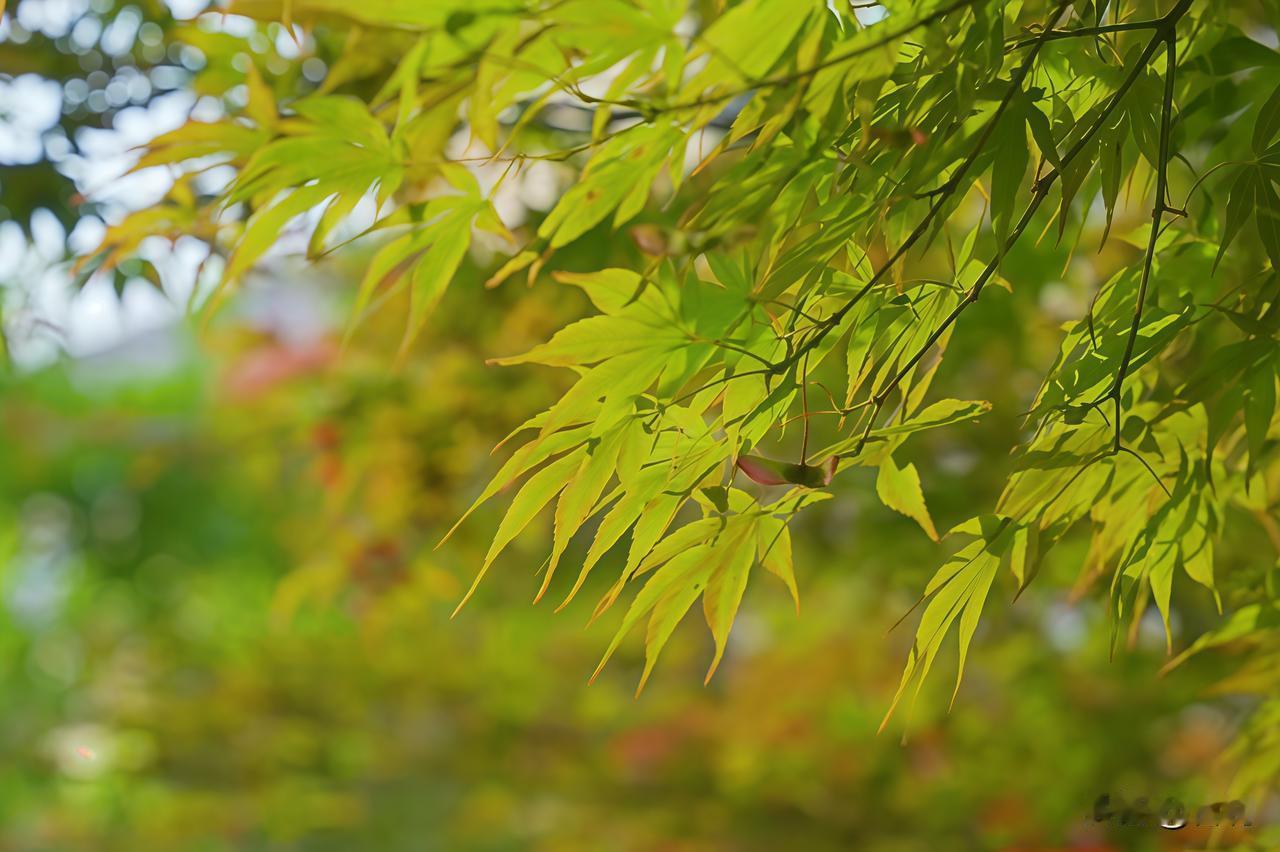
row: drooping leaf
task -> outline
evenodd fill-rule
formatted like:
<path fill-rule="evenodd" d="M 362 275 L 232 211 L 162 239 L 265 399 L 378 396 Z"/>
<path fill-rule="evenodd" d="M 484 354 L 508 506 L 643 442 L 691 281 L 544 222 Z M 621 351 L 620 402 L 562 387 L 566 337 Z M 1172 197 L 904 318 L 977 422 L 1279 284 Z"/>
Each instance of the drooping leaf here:
<path fill-rule="evenodd" d="M 1255 170 L 1245 167 L 1240 170 L 1228 193 L 1219 241 L 1219 247 L 1214 263 L 1216 267 L 1248 219 L 1253 213 L 1256 202 L 1255 198 L 1257 191 L 1255 187 L 1259 180 Z"/>
<path fill-rule="evenodd" d="M 475 592 L 488 569 L 505 548 L 562 489 L 571 481 L 585 454 L 585 448 L 578 448 L 552 461 L 532 476 L 520 489 L 499 526 L 482 564 L 471 586 L 454 611 L 455 616 Z"/>
<path fill-rule="evenodd" d="M 910 463 L 899 469 L 890 456 L 880 463 L 876 481 L 876 491 L 884 505 L 916 521 L 931 539 L 938 540 L 938 535 L 925 504 L 918 473 L 914 465 Z"/>
<path fill-rule="evenodd" d="M 1257 208 L 1255 215 L 1258 233 L 1273 269 L 1280 270 L 1280 195 L 1269 180 L 1259 175 L 1255 182 Z"/>
<path fill-rule="evenodd" d="M 757 539 L 758 545 L 758 558 L 763 568 L 778 577 L 786 586 L 791 595 L 798 615 L 800 606 L 798 588 L 795 576 L 790 532 L 783 520 L 769 516 L 760 519 Z"/>
<path fill-rule="evenodd" d="M 994 149 L 1001 153 L 994 159 L 991 181 L 991 218 L 997 239 L 1002 245 L 1008 236 L 1020 187 L 1024 177 L 1029 159 L 1029 151 L 1026 142 L 1026 127 L 1023 113 L 1016 110 L 1007 110 L 996 125 Z"/>
<path fill-rule="evenodd" d="M 1276 373 L 1271 361 L 1261 361 L 1247 374 L 1244 389 L 1243 404 L 1247 443 L 1249 454 L 1249 467 L 1250 473 L 1258 468 L 1263 452 L 1264 444 L 1276 414 Z"/>
<path fill-rule="evenodd" d="M 705 678 L 708 683 L 720 664 L 732 626 L 746 587 L 751 566 L 756 560 L 756 544 L 757 532 L 753 527 L 744 525 L 744 529 L 737 533 L 737 538 L 729 543 L 709 577 L 703 598 L 705 617 L 715 643 L 715 652 Z"/>
<path fill-rule="evenodd" d="M 1280 132 L 1280 86 L 1279 85 L 1259 108 L 1252 135 L 1252 148 L 1255 154 L 1262 154 Z"/>
<path fill-rule="evenodd" d="M 915 637 L 897 692 L 881 724 L 883 730 L 910 684 L 914 681 L 918 692 L 952 626 L 959 619 L 960 654 L 956 684 L 958 691 L 968 650 L 990 587 L 1000 565 L 1000 556 L 991 550 L 1008 525 L 998 523 L 993 529 L 965 546 L 943 565 L 926 586 L 924 598 L 927 602 L 916 632 Z"/>

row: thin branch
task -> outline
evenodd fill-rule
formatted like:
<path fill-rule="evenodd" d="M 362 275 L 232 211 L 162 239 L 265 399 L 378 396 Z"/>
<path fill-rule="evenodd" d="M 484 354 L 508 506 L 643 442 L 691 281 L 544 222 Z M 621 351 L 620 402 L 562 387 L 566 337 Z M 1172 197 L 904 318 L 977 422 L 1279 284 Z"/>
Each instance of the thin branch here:
<path fill-rule="evenodd" d="M 799 307 L 775 298 L 769 298 L 760 300 L 761 304 L 769 304 L 776 305 L 784 309 L 802 317 L 812 323 L 817 324 L 823 321 L 806 312 Z"/>
<path fill-rule="evenodd" d="M 1051 30 L 1041 33 L 1035 38 L 1025 39 L 1014 44 L 1011 49 L 1019 49 L 1036 43 L 1037 39 L 1052 41 L 1078 37 L 1094 36 L 1127 31 L 1159 29 L 1164 19 L 1147 20 L 1128 22 L 1066 30 Z"/>
<path fill-rule="evenodd" d="M 807 355 L 805 356 L 801 386 L 802 408 L 804 420 L 802 426 L 802 440 L 800 464 L 803 468 L 807 464 L 810 427 L 808 420 L 809 415 L 808 400 L 808 370 L 809 360 Z"/>
<path fill-rule="evenodd" d="M 855 294 L 850 300 L 832 314 L 797 351 L 793 358 L 815 347 L 859 302 L 880 280 L 928 231 L 939 212 L 959 186 L 962 179 L 979 159 L 1002 116 L 1009 106 L 1033 66 L 1043 41 L 1030 51 L 1011 79 L 1010 86 L 983 130 L 975 146 L 943 186 L 937 191 L 926 215 L 892 255 Z M 1070 4 L 1069 0 L 1059 3 L 1048 22 L 1050 28 L 1062 15 Z"/>
<path fill-rule="evenodd" d="M 884 47 L 915 30 L 936 22 L 952 13 L 976 4 L 980 0 L 957 0 L 915 21 L 888 32 L 879 39 L 866 45 L 822 61 L 803 69 L 754 82 L 741 88 L 716 95 L 702 97 L 686 102 L 650 108 L 653 114 L 692 109 L 727 102 L 762 88 L 769 88 L 788 85 L 811 77 L 826 69 L 843 63 Z"/>
<path fill-rule="evenodd" d="M 1120 411 L 1122 386 L 1130 367 L 1149 286 L 1156 248 L 1164 215 L 1168 212 L 1167 199 L 1169 153 L 1176 65 L 1176 35 L 1171 25 L 1162 29 L 1160 38 L 1164 41 L 1166 54 L 1166 70 L 1161 122 L 1156 187 L 1151 230 L 1143 265 L 1133 318 L 1129 330 L 1124 351 L 1112 387 L 1103 397 L 1113 399 L 1116 415 L 1114 445 L 1117 451 L 1121 448 L 1121 436 Z"/>
<path fill-rule="evenodd" d="M 1133 68 L 1091 126 L 1061 158 L 1062 165 L 1053 169 L 1038 181 L 1029 204 L 999 253 L 985 268 L 964 299 L 950 313 L 917 351 L 872 398 L 873 406 L 872 415 L 854 453 L 860 452 L 868 439 L 874 423 L 889 395 L 941 337 L 967 307 L 975 302 L 1003 258 L 1017 241 L 1064 168 L 1080 154 L 1135 83 L 1161 43 L 1165 43 L 1172 62 L 1174 26 L 1190 5 L 1191 0 L 1181 0 L 1162 21 L 1161 29 L 1149 42 Z M 1164 211 L 1165 178 L 1167 171 L 1168 126 L 1171 115 L 1172 85 L 1172 63 L 1166 81 L 1166 101 L 1169 105 L 1162 128 L 1162 168 L 1156 208 L 1157 224 Z M 1123 377 L 1123 371 L 1116 384 L 1116 405 L 1117 409 L 1116 442 L 1117 452 L 1119 445 L 1119 408 L 1118 389 Z M 1139 296 L 1139 311 L 1150 268 L 1149 261 L 1144 270 L 1143 282 Z M 1138 321 L 1137 317 L 1130 338 L 1130 355 Z M 1154 249 L 1155 234 L 1153 229 L 1148 261 Z M 1127 356 L 1122 363 L 1122 371 L 1128 368 Z"/>
<path fill-rule="evenodd" d="M 1168 497 L 1172 498 L 1172 493 L 1154 469 L 1141 454 L 1131 448 L 1116 444 L 1112 453 L 1118 453 L 1122 452 L 1131 455 L 1139 461 Z"/>
<path fill-rule="evenodd" d="M 773 368 L 773 363 L 766 358 L 743 347 L 733 343 L 724 340 L 699 338 L 695 336 L 690 336 L 690 340 L 695 343 L 702 343 L 737 353 L 754 359 L 762 364 L 767 368 Z"/>
<path fill-rule="evenodd" d="M 692 398 L 702 392 L 718 385 L 727 383 L 733 379 L 756 375 L 775 375 L 775 369 L 756 369 L 719 377 L 709 381 L 681 395 L 665 405 L 678 405 Z M 666 406 L 659 405 L 659 409 Z"/>

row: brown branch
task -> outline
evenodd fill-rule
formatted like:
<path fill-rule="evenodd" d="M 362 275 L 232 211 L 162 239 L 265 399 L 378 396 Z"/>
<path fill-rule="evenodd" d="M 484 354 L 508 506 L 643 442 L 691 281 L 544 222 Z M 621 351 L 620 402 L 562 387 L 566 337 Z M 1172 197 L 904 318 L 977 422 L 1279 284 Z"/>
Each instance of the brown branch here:
<path fill-rule="evenodd" d="M 839 309 L 835 311 L 793 355 L 792 360 L 815 347 L 859 302 L 900 259 L 926 234 L 941 209 L 956 190 L 964 176 L 978 160 L 990 139 L 1000 119 L 1017 93 L 1021 92 L 1021 85 L 1031 70 L 1043 41 L 1030 51 L 1011 79 L 1010 88 L 1001 100 L 970 153 L 942 187 L 937 191 L 926 215 L 893 254 L 855 295 Z M 1067 0 L 1058 5 L 1047 22 L 1050 29 L 1071 3 Z"/>
<path fill-rule="evenodd" d="M 1190 5 L 1191 0 L 1181 0 L 1162 20 L 1159 31 L 1147 44 L 1135 65 L 1094 122 L 1061 159 L 1062 166 L 1054 168 L 1038 181 L 1029 204 L 999 253 L 985 268 L 964 299 L 951 312 L 918 350 L 872 397 L 872 414 L 854 453 L 860 452 L 868 439 L 876 418 L 891 393 L 968 306 L 974 303 L 1004 257 L 1020 237 L 1063 169 L 1080 154 L 1091 139 L 1100 131 L 1107 119 L 1136 82 L 1161 43 L 1165 43 L 1171 58 L 1173 53 L 1174 26 Z M 1168 125 L 1170 120 L 1172 93 L 1172 69 L 1166 81 L 1166 101 L 1169 105 L 1162 128 L 1161 162 L 1167 165 Z M 1139 311 L 1145 291 L 1156 235 L 1154 227 L 1139 297 Z M 1156 225 L 1164 212 L 1165 185 L 1162 176 L 1156 208 Z M 1117 415 L 1115 452 L 1119 452 L 1119 408 L 1118 389 L 1123 377 L 1123 371 L 1115 385 Z M 1129 351 L 1122 363 L 1122 371 L 1126 370 L 1140 316 L 1135 316 L 1135 323 L 1131 330 Z"/>
<path fill-rule="evenodd" d="M 698 98 L 688 102 L 648 108 L 652 114 L 690 109 L 726 102 L 761 88 L 784 86 L 809 78 L 826 69 L 843 63 L 884 47 L 915 30 L 936 22 L 952 13 L 974 5 L 981 0 L 957 0 L 911 23 L 890 31 L 874 42 L 822 61 L 803 69 L 754 82 L 741 88 L 720 94 Z"/>
<path fill-rule="evenodd" d="M 1010 48 L 1015 50 L 1034 44 L 1040 36 L 1050 41 L 1079 37 L 1094 36 L 1127 31 L 1144 30 L 1150 30 L 1160 28 L 1164 19 L 1138 21 L 1128 22 L 1066 30 L 1051 30 L 1040 33 L 1036 38 L 1029 38 L 1016 43 Z"/>
<path fill-rule="evenodd" d="M 1141 321 L 1152 270 L 1157 242 L 1165 213 L 1171 211 L 1167 204 L 1169 150 L 1176 66 L 1176 34 L 1172 22 L 1161 26 L 1159 38 L 1165 43 L 1166 69 L 1159 146 L 1156 187 L 1151 230 L 1143 265 L 1133 318 L 1129 330 L 1124 351 L 1114 382 L 1102 399 L 1113 399 L 1116 420 L 1114 442 L 1114 449 L 1117 453 L 1121 448 L 1121 395 L 1123 382 L 1128 373 Z"/>

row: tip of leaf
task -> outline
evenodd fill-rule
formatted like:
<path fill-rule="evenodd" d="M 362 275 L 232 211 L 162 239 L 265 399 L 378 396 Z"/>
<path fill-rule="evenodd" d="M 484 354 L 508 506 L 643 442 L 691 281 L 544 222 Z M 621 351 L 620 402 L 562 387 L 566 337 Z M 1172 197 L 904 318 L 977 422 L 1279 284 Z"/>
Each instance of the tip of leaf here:
<path fill-rule="evenodd" d="M 886 729 L 889 722 L 893 716 L 902 697 L 903 689 L 906 685 L 905 679 L 887 710 L 885 715 L 877 729 L 877 736 Z"/>
<path fill-rule="evenodd" d="M 230 279 L 222 278 L 203 305 L 197 309 L 196 332 L 198 336 L 203 337 L 208 334 L 213 318 L 219 309 L 231 284 Z"/>
<path fill-rule="evenodd" d="M 603 670 L 611 655 L 611 653 L 606 653 L 596 668 L 590 676 L 588 680 L 588 685 L 593 685 Z"/>
<path fill-rule="evenodd" d="M 617 598 L 620 591 L 611 590 L 605 594 L 597 604 L 587 623 L 587 627 L 594 623 L 603 613 L 609 609 Z"/>
<path fill-rule="evenodd" d="M 533 598 L 533 605 L 539 603 L 545 595 L 549 587 L 550 583 L 563 551 L 558 550 L 553 552 L 543 564 L 539 570 L 545 572 L 543 581 L 538 591 Z"/>
<path fill-rule="evenodd" d="M 476 580 L 457 605 L 451 614 L 450 619 L 455 618 L 473 596 L 478 586 L 480 578 L 483 574 L 481 571 L 481 575 L 477 576 Z"/>
<path fill-rule="evenodd" d="M 471 509 L 464 513 L 444 535 L 432 550 L 437 550 L 448 541 L 470 515 L 475 506 Z"/>
<path fill-rule="evenodd" d="M 412 338 L 407 336 L 402 341 L 397 351 L 393 365 L 393 369 L 396 373 L 403 371 L 407 363 L 409 354 L 411 350 Z"/>
<path fill-rule="evenodd" d="M 340 343 L 340 350 L 345 352 L 354 337 L 356 330 L 358 326 L 358 322 L 353 318 L 345 327 Z"/>
<path fill-rule="evenodd" d="M 927 595 L 921 595 L 913 605 L 896 621 L 886 630 L 886 636 L 891 633 L 906 620 L 909 615 L 925 601 Z"/>
<path fill-rule="evenodd" d="M 566 595 L 563 601 L 555 608 L 554 612 L 558 613 L 568 606 L 582 586 L 585 579 L 585 574 L 580 574 L 578 579 L 570 590 Z"/>
<path fill-rule="evenodd" d="M 455 617 L 472 597 L 476 591 L 481 581 L 492 563 L 492 556 L 485 561 L 477 574 L 471 586 L 456 607 L 450 617 Z"/>
<path fill-rule="evenodd" d="M 723 647 L 718 648 L 704 678 L 703 686 L 707 686 L 717 670 L 723 656 Z"/>

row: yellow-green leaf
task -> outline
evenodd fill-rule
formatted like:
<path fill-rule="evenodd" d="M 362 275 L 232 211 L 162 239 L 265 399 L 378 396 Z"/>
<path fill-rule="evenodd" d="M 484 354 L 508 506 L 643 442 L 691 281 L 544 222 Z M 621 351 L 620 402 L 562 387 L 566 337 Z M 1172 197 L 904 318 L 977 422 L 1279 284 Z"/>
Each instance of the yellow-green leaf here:
<path fill-rule="evenodd" d="M 908 464 L 899 469 L 891 457 L 885 457 L 880 466 L 876 482 L 877 493 L 884 505 L 916 521 L 931 539 L 938 541 L 938 535 L 927 509 L 921 487 L 919 476 L 914 464 Z"/>

